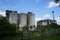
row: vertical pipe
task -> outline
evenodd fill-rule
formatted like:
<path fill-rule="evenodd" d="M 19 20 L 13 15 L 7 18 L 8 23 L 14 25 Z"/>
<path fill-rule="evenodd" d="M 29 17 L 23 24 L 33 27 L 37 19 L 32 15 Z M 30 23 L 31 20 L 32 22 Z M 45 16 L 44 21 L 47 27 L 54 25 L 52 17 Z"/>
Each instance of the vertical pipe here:
<path fill-rule="evenodd" d="M 52 11 L 53 19 L 54 21 L 54 11 Z"/>
<path fill-rule="evenodd" d="M 59 17 L 60 19 L 60 16 Z"/>

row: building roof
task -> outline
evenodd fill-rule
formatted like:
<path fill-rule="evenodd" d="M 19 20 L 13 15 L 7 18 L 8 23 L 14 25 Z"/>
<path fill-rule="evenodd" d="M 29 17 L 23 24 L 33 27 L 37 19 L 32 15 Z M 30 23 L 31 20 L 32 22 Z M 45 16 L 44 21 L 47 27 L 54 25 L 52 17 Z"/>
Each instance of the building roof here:
<path fill-rule="evenodd" d="M 55 21 L 57 20 L 46 19 L 44 20 L 40 20 L 37 22 L 46 22 L 47 20 L 50 21 Z"/>

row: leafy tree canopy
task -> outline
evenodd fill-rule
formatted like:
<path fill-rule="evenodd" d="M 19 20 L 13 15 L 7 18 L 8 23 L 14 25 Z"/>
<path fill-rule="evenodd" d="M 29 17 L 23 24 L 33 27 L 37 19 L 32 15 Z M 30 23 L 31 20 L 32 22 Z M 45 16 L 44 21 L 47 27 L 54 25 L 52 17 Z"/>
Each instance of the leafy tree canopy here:
<path fill-rule="evenodd" d="M 6 17 L 0 16 L 0 32 L 14 32 L 18 31 L 19 27 L 18 27 L 14 24 L 10 24 L 8 20 L 7 21 Z"/>

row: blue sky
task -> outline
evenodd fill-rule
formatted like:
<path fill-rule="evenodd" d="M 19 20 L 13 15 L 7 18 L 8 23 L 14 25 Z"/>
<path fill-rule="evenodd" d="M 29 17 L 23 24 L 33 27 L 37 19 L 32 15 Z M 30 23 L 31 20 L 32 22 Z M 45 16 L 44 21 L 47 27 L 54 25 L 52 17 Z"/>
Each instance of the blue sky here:
<path fill-rule="evenodd" d="M 53 1 L 55 0 L 0 0 L 0 14 L 5 16 L 4 12 L 5 14 L 5 10 L 15 10 L 15 11 L 27 13 L 28 12 L 33 12 L 35 15 L 35 19 L 36 21 L 44 19 L 52 19 L 52 11 L 55 11 L 55 19 L 56 19 L 58 24 L 60 24 L 60 17 L 59 19 L 60 13 L 60 7 L 58 7 L 59 3 L 54 3 Z"/>

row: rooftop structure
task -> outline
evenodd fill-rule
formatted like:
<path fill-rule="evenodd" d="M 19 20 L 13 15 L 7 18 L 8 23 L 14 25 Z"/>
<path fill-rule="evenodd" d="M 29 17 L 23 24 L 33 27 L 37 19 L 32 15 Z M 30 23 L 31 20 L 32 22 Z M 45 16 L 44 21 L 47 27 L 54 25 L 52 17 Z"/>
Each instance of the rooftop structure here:
<path fill-rule="evenodd" d="M 43 25 L 44 26 L 48 25 L 52 23 L 56 23 L 56 20 L 53 20 L 48 19 L 44 20 L 41 20 L 37 22 L 37 28 L 39 26 L 41 29 Z"/>

